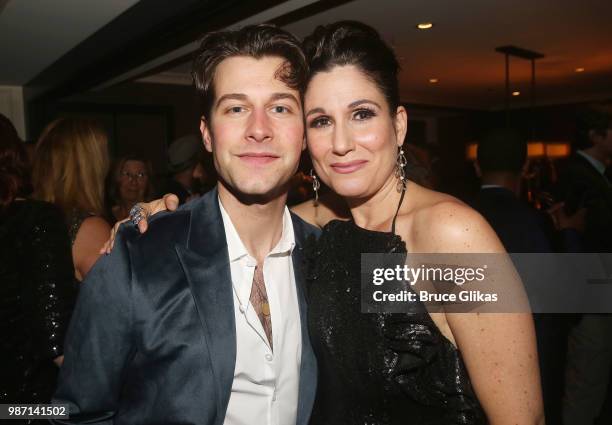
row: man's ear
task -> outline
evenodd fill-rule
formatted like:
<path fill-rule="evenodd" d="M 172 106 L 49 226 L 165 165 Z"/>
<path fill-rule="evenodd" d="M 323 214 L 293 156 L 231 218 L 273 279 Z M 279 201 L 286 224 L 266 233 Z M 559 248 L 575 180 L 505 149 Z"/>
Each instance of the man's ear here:
<path fill-rule="evenodd" d="M 200 131 L 202 135 L 202 138 L 205 149 L 209 152 L 212 152 L 212 139 L 209 127 L 205 119 L 202 115 L 200 123 Z"/>
<path fill-rule="evenodd" d="M 606 137 L 602 134 L 598 131 L 594 129 L 591 129 L 588 134 L 590 142 L 594 146 L 600 144 L 598 143 Z"/>
<path fill-rule="evenodd" d="M 404 142 L 406 136 L 407 130 L 407 112 L 404 106 L 400 106 L 397 107 L 394 121 L 396 137 L 396 142 L 397 146 L 402 146 Z"/>

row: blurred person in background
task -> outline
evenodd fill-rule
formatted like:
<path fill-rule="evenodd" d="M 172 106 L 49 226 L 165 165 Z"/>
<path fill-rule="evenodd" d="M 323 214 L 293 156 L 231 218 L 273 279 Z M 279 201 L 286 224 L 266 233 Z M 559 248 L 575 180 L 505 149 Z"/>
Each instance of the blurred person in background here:
<path fill-rule="evenodd" d="M 194 172 L 199 161 L 200 156 L 203 150 L 200 137 L 193 135 L 186 135 L 172 142 L 168 150 L 168 169 L 169 175 L 159 194 L 172 193 L 178 197 L 180 204 L 183 204 L 189 200 L 200 195 L 194 188 Z"/>
<path fill-rule="evenodd" d="M 576 124 L 576 151 L 559 181 L 557 195 L 564 203 L 569 212 L 581 208 L 586 208 L 583 243 L 583 251 L 591 253 L 605 253 L 609 256 L 612 251 L 612 184 L 605 174 L 606 168 L 612 160 L 612 107 L 608 105 L 589 105 L 579 111 Z M 583 314 L 579 321 L 571 330 L 569 335 L 568 356 L 564 402 L 563 420 L 566 425 L 597 423 L 596 418 L 600 415 L 609 386 L 612 361 L 612 314 Z"/>
<path fill-rule="evenodd" d="M 153 195 L 153 187 L 151 182 L 152 176 L 152 167 L 149 160 L 136 155 L 130 155 L 119 158 L 116 162 L 109 176 L 110 178 L 108 190 L 109 194 L 109 202 L 110 210 L 107 214 L 109 221 L 113 224 L 127 218 L 132 207 L 139 202 L 151 200 Z"/>
<path fill-rule="evenodd" d="M 2 337 L 0 344 L 3 360 L 0 365 L 0 403 L 49 403 L 54 389 L 58 370 L 63 358 L 63 340 L 74 298 L 75 289 L 69 237 L 61 210 L 52 204 L 27 199 L 31 192 L 29 165 L 24 146 L 11 122 L 0 113 L 0 241 L 0 333 Z"/>
<path fill-rule="evenodd" d="M 47 125 L 38 141 L 34 158 L 32 178 L 35 198 L 41 200 L 53 203 L 60 207 L 64 212 L 72 245 L 72 254 L 77 280 L 81 281 L 99 257 L 99 251 L 108 237 L 110 227 L 106 220 L 102 218 L 104 211 L 104 182 L 108 169 L 107 137 L 102 128 L 93 121 L 77 118 L 60 118 Z"/>

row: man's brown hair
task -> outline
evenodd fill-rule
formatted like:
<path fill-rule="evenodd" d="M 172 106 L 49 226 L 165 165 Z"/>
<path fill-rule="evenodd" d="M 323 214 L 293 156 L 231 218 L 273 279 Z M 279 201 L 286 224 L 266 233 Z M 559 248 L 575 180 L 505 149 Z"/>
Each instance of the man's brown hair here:
<path fill-rule="evenodd" d="M 201 108 L 201 114 L 208 122 L 215 97 L 214 79 L 217 66 L 224 60 L 231 57 L 242 56 L 252 57 L 258 59 L 268 56 L 279 57 L 285 60 L 276 73 L 277 78 L 291 88 L 299 91 L 301 96 L 304 92 L 307 73 L 307 62 L 299 40 L 288 32 L 269 24 L 245 26 L 239 30 L 219 31 L 206 34 L 202 39 L 193 64 L 192 74 Z"/>

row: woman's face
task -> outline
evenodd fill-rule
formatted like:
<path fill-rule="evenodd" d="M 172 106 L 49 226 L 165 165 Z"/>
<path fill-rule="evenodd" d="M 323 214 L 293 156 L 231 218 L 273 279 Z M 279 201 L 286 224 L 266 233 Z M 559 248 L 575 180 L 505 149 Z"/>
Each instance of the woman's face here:
<path fill-rule="evenodd" d="M 384 93 L 358 68 L 351 65 L 333 67 L 331 71 L 318 73 L 312 78 L 304 97 L 307 143 L 316 173 L 330 188 L 343 197 L 358 199 L 368 198 L 377 193 L 386 183 L 395 178 L 394 173 L 398 147 L 402 145 L 406 130 L 406 110 L 401 106 L 391 115 Z"/>
<path fill-rule="evenodd" d="M 124 164 L 120 172 L 119 179 L 119 194 L 123 202 L 139 202 L 144 200 L 144 199 L 149 177 L 147 171 L 146 166 L 142 161 L 134 160 L 127 160 Z"/>

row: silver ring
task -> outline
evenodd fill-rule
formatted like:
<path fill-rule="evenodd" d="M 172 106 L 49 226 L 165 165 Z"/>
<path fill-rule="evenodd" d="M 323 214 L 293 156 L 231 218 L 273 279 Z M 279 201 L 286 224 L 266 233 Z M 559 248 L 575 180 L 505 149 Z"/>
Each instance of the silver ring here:
<path fill-rule="evenodd" d="M 137 226 L 138 224 L 145 216 L 144 208 L 138 203 L 131 208 L 131 209 L 129 213 L 129 217 L 130 221 L 135 225 L 133 226 Z"/>

